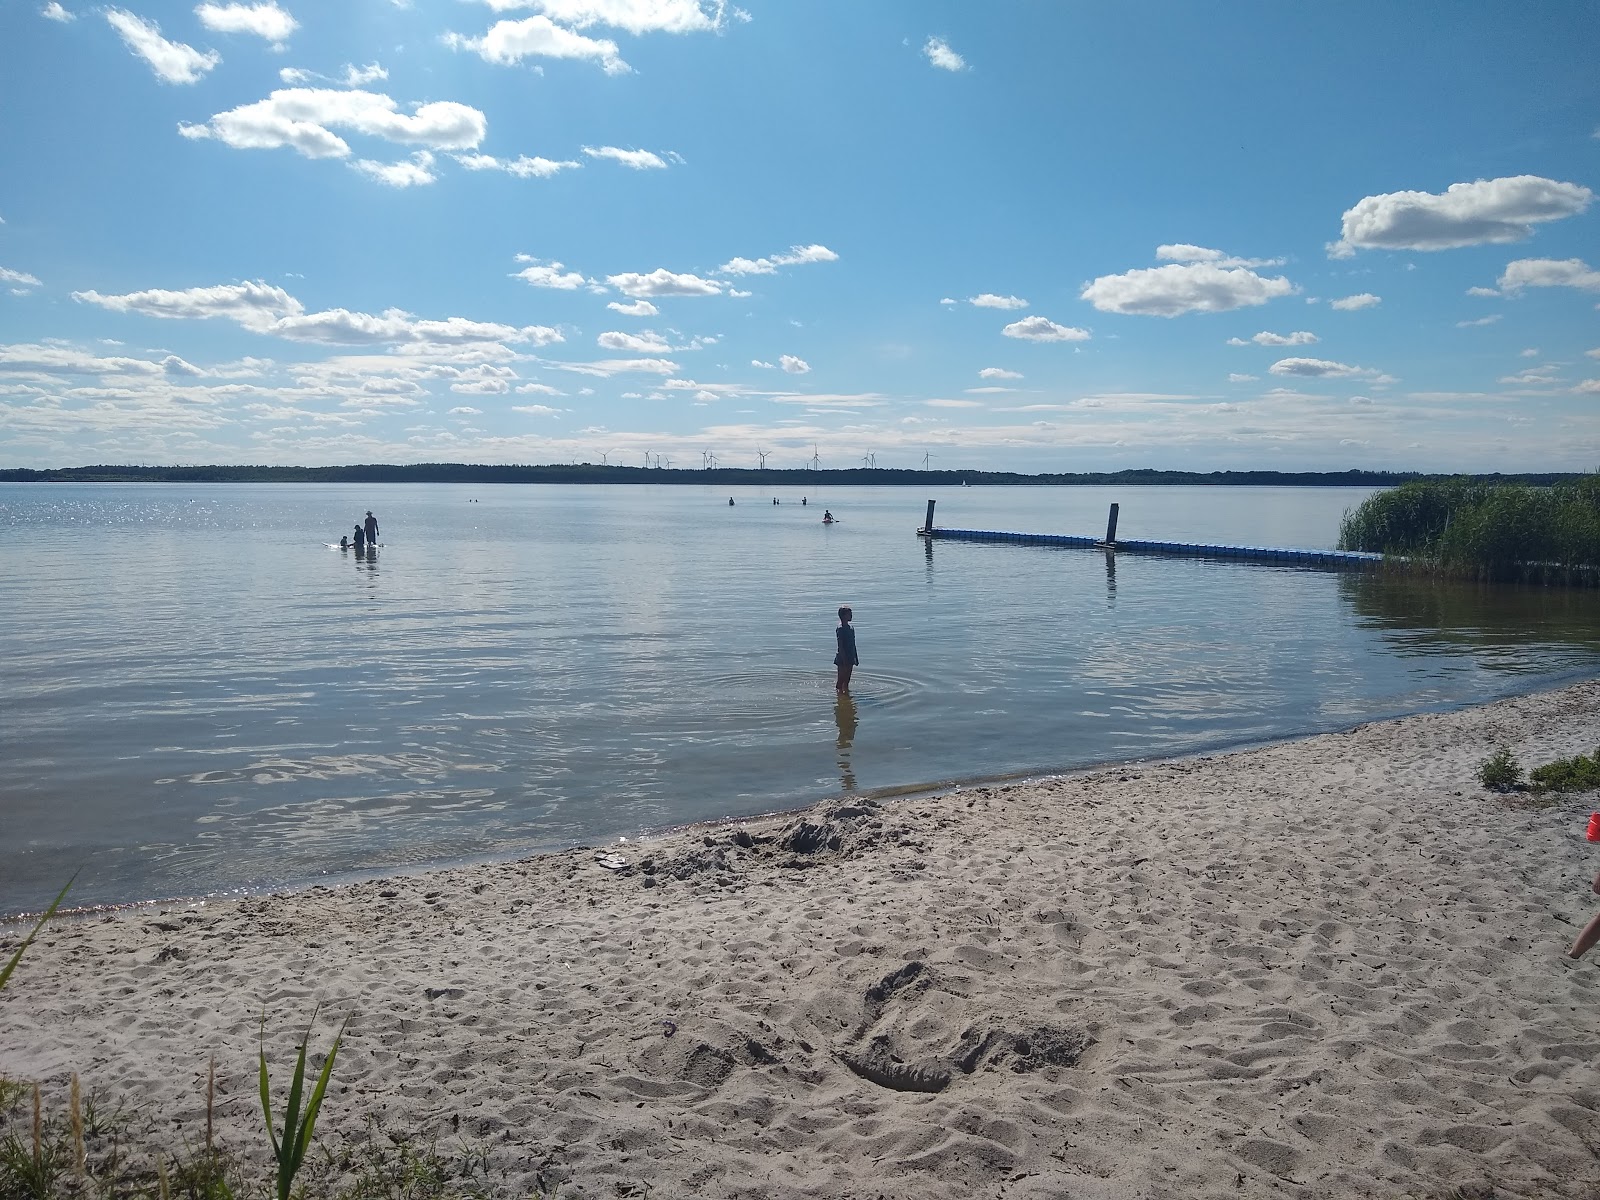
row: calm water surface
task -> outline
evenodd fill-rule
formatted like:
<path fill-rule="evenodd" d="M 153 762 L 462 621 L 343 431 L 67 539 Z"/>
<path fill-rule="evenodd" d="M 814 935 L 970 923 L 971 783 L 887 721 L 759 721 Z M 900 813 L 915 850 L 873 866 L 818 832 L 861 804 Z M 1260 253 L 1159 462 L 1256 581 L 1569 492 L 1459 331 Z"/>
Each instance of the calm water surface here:
<path fill-rule="evenodd" d="M 1055 488 L 821 489 L 803 509 L 798 488 L 727 488 L 401 485 L 0 485 L 0 915 L 39 908 L 77 869 L 76 904 L 188 896 L 597 842 L 671 824 L 794 806 L 825 797 L 1204 750 L 1539 689 L 1600 667 L 1600 621 L 1593 593 L 1439 586 L 1266 566 L 1002 545 L 924 542 L 913 535 L 931 495 L 942 526 L 1085 534 L 1103 531 L 1108 503 L 1121 503 L 1121 537 L 1331 547 L 1340 516 L 1366 489 Z M 862 661 L 847 705 L 832 695 L 833 611 L 854 606 Z M 326 547 L 372 507 L 382 524 L 381 547 L 367 559 Z"/>

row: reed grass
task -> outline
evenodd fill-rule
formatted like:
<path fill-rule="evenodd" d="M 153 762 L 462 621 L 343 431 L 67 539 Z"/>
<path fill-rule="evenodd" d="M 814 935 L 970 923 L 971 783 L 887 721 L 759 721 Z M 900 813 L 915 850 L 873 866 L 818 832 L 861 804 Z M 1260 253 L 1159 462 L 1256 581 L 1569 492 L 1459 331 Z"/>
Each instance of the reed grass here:
<path fill-rule="evenodd" d="M 1600 473 L 1544 487 L 1510 484 L 1487 484 L 1464 478 L 1440 481 L 1414 481 L 1374 495 L 1346 513 L 1341 523 L 1339 547 L 1408 558 L 1413 569 L 1483 580 L 1590 584 L 1600 583 Z"/>

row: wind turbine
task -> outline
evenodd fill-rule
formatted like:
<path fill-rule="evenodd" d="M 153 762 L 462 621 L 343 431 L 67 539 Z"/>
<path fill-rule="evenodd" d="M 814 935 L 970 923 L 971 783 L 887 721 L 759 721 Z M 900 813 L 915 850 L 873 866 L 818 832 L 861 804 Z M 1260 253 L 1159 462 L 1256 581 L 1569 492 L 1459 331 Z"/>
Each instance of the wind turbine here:
<path fill-rule="evenodd" d="M 820 469 L 820 456 L 816 442 L 814 443 L 814 452 L 810 462 L 810 466 L 813 471 Z"/>
<path fill-rule="evenodd" d="M 758 447 L 756 451 L 758 455 L 760 469 L 765 469 L 766 464 L 766 460 L 770 453 Z"/>
<path fill-rule="evenodd" d="M 923 462 L 923 468 L 925 471 L 930 469 L 931 452 L 925 452 Z"/>

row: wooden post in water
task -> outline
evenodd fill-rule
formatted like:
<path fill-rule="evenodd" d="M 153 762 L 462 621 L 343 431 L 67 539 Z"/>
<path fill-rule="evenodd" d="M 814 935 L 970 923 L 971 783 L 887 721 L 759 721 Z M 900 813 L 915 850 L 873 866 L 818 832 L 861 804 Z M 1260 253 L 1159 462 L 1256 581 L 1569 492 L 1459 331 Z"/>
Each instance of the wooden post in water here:
<path fill-rule="evenodd" d="M 1104 542 L 1107 547 L 1115 547 L 1116 534 L 1119 512 L 1119 503 L 1112 503 L 1109 510 L 1107 530 Z"/>
<path fill-rule="evenodd" d="M 933 499 L 928 499 L 925 526 L 918 531 L 919 536 L 927 536 L 931 537 L 934 527 L 934 513 L 936 501 Z"/>

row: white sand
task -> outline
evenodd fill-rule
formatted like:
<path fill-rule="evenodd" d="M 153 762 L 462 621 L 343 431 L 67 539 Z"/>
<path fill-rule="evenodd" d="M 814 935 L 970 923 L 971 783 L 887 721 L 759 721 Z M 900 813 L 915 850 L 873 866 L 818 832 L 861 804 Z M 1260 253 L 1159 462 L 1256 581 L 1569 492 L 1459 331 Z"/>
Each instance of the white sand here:
<path fill-rule="evenodd" d="M 278 1078 L 312 1008 L 351 1022 L 322 1121 L 326 1144 L 367 1136 L 369 1121 L 487 1150 L 488 1190 L 513 1196 L 568 1179 L 567 1195 L 675 1197 L 1365 1197 L 1588 1197 L 1600 1182 L 1600 960 L 1568 963 L 1562 951 L 1599 901 L 1587 888 L 1600 856 L 1581 836 L 1593 795 L 1538 808 L 1481 791 L 1474 766 L 1498 742 L 1528 764 L 1600 745 L 1600 682 L 1457 713 L 1419 716 L 1260 750 L 905 801 L 855 816 L 838 804 L 745 826 L 755 845 L 734 845 L 738 824 L 699 828 L 621 850 L 636 869 L 607 872 L 590 852 L 55 926 L 34 945 L 0 1003 L 0 1073 L 41 1080 L 59 1104 L 68 1072 L 159 1115 L 173 1146 L 202 1127 L 207 1054 L 219 1057 L 221 1137 L 252 1155 L 261 1136 L 253 1078 L 257 1023 L 264 1008 Z M 804 819 L 830 828 L 840 847 L 801 854 L 780 847 Z"/>

